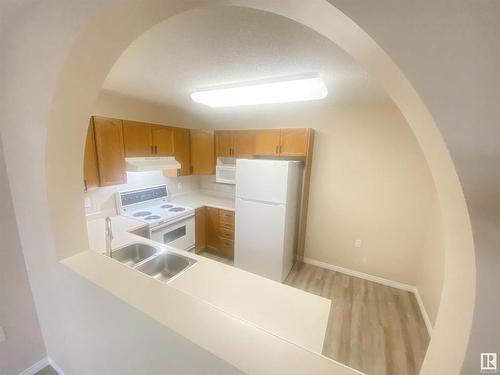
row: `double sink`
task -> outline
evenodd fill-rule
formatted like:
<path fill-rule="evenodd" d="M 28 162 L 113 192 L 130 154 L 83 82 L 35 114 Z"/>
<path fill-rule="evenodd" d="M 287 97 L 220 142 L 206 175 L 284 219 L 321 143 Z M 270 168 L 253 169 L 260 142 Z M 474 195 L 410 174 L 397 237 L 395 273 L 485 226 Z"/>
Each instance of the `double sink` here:
<path fill-rule="evenodd" d="M 150 245 L 142 243 L 134 243 L 112 251 L 112 258 L 122 263 L 163 282 L 167 282 L 196 263 L 196 260 L 166 250 L 160 249 Z"/>

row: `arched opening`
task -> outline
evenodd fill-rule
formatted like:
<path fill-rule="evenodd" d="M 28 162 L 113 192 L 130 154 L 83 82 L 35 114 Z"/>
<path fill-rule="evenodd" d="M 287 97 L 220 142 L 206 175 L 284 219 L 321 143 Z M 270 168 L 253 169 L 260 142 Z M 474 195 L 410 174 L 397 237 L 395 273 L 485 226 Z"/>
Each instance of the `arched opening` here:
<path fill-rule="evenodd" d="M 388 56 L 360 29 L 335 8 L 327 4 L 304 5 L 299 2 L 282 6 L 260 2 L 233 1 L 220 4 L 248 6 L 282 15 L 305 25 L 325 36 L 344 49 L 374 75 L 398 106 L 410 125 L 427 159 L 439 196 L 445 232 L 446 254 L 446 266 L 442 300 L 433 337 L 423 370 L 431 372 L 435 365 L 450 370 L 442 372 L 458 372 L 465 348 L 467 337 L 462 337 L 454 327 L 469 327 L 472 314 L 474 270 L 472 266 L 473 248 L 470 228 L 464 200 L 450 157 L 435 125 L 427 110 L 412 87 Z M 121 5 L 120 9 L 112 9 L 96 18 L 83 35 L 69 57 L 61 76 L 55 98 L 49 126 L 47 150 L 47 180 L 54 232 L 59 258 L 65 258 L 86 248 L 86 238 L 83 207 L 75 207 L 72 212 L 68 211 L 69 203 L 81 198 L 80 169 L 73 166 L 80 165 L 82 152 L 75 153 L 71 150 L 82 150 L 86 122 L 103 81 L 114 62 L 131 41 L 153 25 L 172 15 L 203 3 L 157 5 L 152 2 L 137 8 L 132 4 Z M 440 349 L 454 344 L 453 357 L 441 356 Z M 457 309 L 463 312 L 461 316 L 454 316 Z M 63 180 L 65 188 L 63 192 L 60 187 Z"/>

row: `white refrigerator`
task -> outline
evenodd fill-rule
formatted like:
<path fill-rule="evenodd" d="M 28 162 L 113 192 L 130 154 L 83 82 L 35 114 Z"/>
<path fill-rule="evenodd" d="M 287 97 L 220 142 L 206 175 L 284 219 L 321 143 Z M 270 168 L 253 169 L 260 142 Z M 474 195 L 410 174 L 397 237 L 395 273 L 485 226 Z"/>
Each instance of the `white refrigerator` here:
<path fill-rule="evenodd" d="M 234 266 L 280 282 L 284 281 L 295 262 L 298 232 L 298 216 L 302 177 L 302 162 L 281 160 L 238 159 L 236 165 L 236 198 Z"/>

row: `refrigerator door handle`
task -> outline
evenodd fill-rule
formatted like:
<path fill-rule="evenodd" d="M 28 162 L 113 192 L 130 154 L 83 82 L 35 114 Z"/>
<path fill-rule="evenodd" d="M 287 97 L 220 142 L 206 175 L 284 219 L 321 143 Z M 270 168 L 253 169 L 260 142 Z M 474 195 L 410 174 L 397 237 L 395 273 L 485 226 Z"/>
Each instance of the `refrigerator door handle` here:
<path fill-rule="evenodd" d="M 266 205 L 271 206 L 283 206 L 287 204 L 283 203 L 274 202 L 259 200 L 243 198 L 241 197 L 237 197 L 237 199 L 240 199 L 244 201 L 257 203 Z"/>

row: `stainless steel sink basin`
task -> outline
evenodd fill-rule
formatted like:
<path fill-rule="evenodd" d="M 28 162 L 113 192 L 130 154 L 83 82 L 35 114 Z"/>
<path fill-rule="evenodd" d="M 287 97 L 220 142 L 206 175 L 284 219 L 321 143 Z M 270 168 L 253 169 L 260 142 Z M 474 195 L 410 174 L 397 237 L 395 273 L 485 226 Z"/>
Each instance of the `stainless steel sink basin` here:
<path fill-rule="evenodd" d="M 154 255 L 160 251 L 156 248 L 147 244 L 135 243 L 112 251 L 112 258 L 122 263 L 132 267 L 137 264 Z"/>
<path fill-rule="evenodd" d="M 180 255 L 170 252 L 164 252 L 164 253 L 145 262 L 137 267 L 138 270 L 152 277 L 161 281 L 166 282 L 191 266 L 196 262 L 196 260 Z"/>

